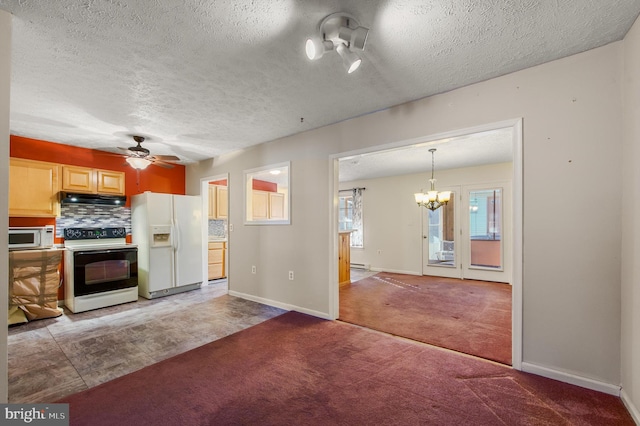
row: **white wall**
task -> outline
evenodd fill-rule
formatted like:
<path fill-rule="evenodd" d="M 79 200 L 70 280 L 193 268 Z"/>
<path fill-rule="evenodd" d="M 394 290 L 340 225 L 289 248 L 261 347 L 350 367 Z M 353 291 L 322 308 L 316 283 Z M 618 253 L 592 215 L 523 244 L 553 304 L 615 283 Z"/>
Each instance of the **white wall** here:
<path fill-rule="evenodd" d="M 622 292 L 622 375 L 623 397 L 635 407 L 635 419 L 640 424 L 640 367 L 639 363 L 640 355 L 640 166 L 640 21 L 637 21 L 624 39 L 624 74 L 623 97 L 624 113 L 622 171 L 622 192 L 624 196 L 622 202 Z"/>
<path fill-rule="evenodd" d="M 351 248 L 351 263 L 371 264 L 371 269 L 422 275 L 422 229 L 421 222 L 425 209 L 416 205 L 413 194 L 428 187 L 429 165 L 425 162 L 425 172 L 423 173 L 346 182 L 340 184 L 340 189 L 347 189 L 364 186 L 363 202 L 364 248 Z M 512 176 L 511 162 L 503 164 L 460 169 L 440 170 L 436 172 L 437 188 L 443 190 L 454 185 L 493 182 L 503 180 L 511 180 Z"/>
<path fill-rule="evenodd" d="M 9 136 L 10 132 L 9 121 L 11 43 L 11 14 L 0 10 L 0 182 L 8 182 L 9 150 Z M 7 347 L 8 325 L 0 327 L 0 353 L 0 403 L 6 403 L 8 399 L 8 384 Z M 7 231 L 8 225 L 8 185 L 0 185 L 0 241 L 8 241 Z M 4 318 L 5 324 L 8 316 L 8 274 L 4 272 L 0 275 L 0 318 Z M 7 271 L 8 263 L 8 251 L 7 244 L 0 244 L 0 271 Z"/>
<path fill-rule="evenodd" d="M 230 287 L 233 291 L 329 315 L 331 301 L 329 285 L 338 281 L 330 254 L 336 240 L 332 234 L 330 189 L 333 178 L 330 155 L 522 117 L 524 137 L 524 274 L 523 361 L 610 384 L 620 384 L 620 276 L 621 238 L 619 206 L 621 202 L 621 64 L 622 42 L 617 42 L 594 50 L 449 92 L 285 138 L 187 167 L 187 191 L 198 194 L 200 177 L 229 172 L 231 182 L 242 182 L 242 170 L 292 160 L 292 226 L 242 226 L 242 194 L 232 191 L 230 197 L 230 223 L 236 226 L 230 234 Z M 296 281 L 287 281 L 286 270 L 296 270 Z M 251 276 L 250 265 L 257 265 L 259 273 Z M 358 78 L 338 73 L 336 78 Z M 556 244 L 557 250 L 548 250 L 549 243 Z"/>

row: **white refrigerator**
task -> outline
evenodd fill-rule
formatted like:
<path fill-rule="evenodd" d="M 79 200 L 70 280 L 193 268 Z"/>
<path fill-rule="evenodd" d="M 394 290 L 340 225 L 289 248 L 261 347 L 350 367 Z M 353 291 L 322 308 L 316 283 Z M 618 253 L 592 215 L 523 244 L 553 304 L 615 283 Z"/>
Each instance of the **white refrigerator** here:
<path fill-rule="evenodd" d="M 150 299 L 199 288 L 203 277 L 202 202 L 200 196 L 191 196 L 147 192 L 132 196 L 131 206 L 132 242 L 138 246 L 138 287 L 140 296 Z"/>

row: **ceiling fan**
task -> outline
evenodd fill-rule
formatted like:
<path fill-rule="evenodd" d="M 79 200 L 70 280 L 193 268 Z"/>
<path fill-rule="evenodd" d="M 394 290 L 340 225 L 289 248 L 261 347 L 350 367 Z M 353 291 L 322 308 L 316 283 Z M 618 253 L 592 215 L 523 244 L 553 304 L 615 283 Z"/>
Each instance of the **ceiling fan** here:
<path fill-rule="evenodd" d="M 136 146 L 126 148 L 122 147 L 117 148 L 126 154 L 126 160 L 133 168 L 141 170 L 146 168 L 150 164 L 154 164 L 164 168 L 173 168 L 174 166 L 168 162 L 180 161 L 179 157 L 172 155 L 151 155 L 149 150 L 141 146 L 141 143 L 145 141 L 145 137 L 137 135 L 130 135 L 137 144 Z"/>

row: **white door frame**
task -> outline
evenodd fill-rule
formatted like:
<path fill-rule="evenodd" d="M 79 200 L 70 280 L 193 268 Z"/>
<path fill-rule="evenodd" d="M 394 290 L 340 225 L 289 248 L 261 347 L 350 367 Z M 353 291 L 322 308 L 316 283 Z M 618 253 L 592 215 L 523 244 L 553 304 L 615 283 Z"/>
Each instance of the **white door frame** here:
<path fill-rule="evenodd" d="M 338 258 L 338 192 L 339 188 L 338 173 L 338 159 L 346 156 L 362 154 L 386 149 L 397 148 L 432 141 L 499 129 L 512 128 L 513 171 L 512 180 L 512 283 L 512 367 L 517 370 L 522 370 L 523 299 L 522 286 L 523 282 L 523 118 L 508 120 L 432 135 L 400 141 L 370 148 L 329 155 L 329 194 L 331 202 L 329 206 L 329 227 L 332 231 L 328 237 L 330 243 L 329 248 L 330 270 L 329 291 L 329 317 L 337 320 L 339 312 L 338 272 L 337 266 Z"/>

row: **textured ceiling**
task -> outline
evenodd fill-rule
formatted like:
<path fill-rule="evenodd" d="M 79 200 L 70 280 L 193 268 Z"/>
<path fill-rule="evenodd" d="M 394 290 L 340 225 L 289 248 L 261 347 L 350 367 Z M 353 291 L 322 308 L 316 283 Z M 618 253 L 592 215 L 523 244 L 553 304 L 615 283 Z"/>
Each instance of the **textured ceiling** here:
<path fill-rule="evenodd" d="M 508 128 L 482 132 L 398 148 L 384 150 L 341 158 L 339 162 L 339 177 L 341 182 L 360 180 L 425 172 L 430 173 L 432 164 L 432 158 L 429 149 L 436 148 L 434 155 L 436 177 L 439 170 L 470 167 L 499 163 L 511 162 L 513 157 L 513 128 Z"/>
<path fill-rule="evenodd" d="M 131 145 L 127 135 L 134 133 L 151 137 L 144 145 L 155 154 L 176 155 L 188 163 L 350 118 L 522 69 L 622 39 L 640 12 L 639 0 L 457 0 L 453 1 L 367 0 L 320 1 L 267 0 L 70 0 L 64 1 L 0 0 L 0 8 L 13 13 L 11 111 L 11 134 L 97 149 Z M 361 68 L 349 76 L 333 51 L 313 63 L 304 55 L 304 39 L 315 34 L 319 22 L 327 15 L 340 11 L 349 13 L 370 30 Z"/>

